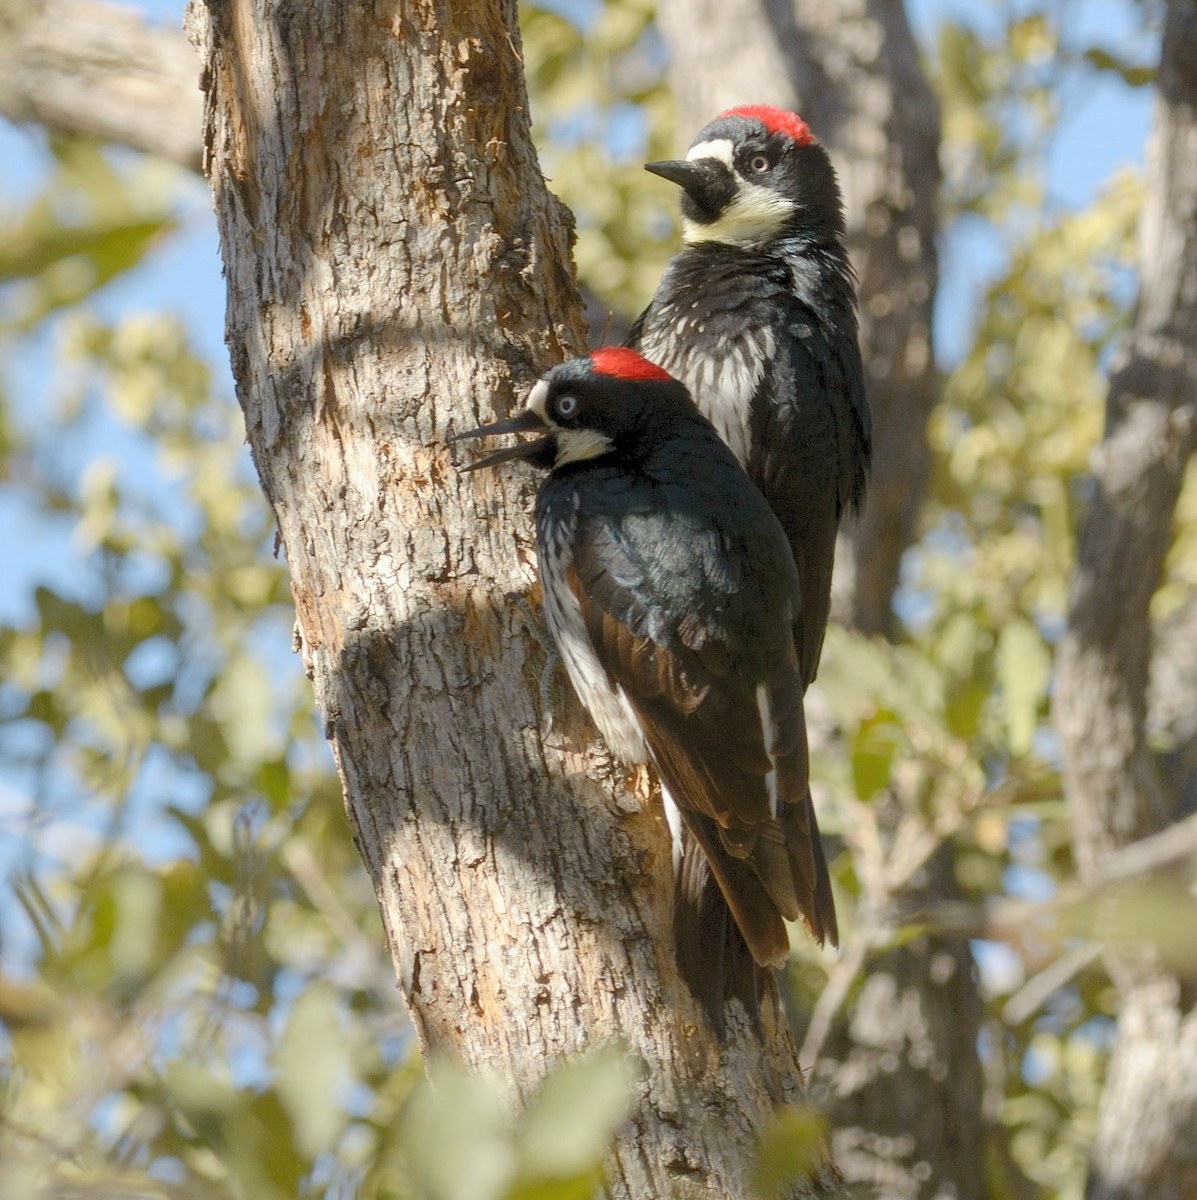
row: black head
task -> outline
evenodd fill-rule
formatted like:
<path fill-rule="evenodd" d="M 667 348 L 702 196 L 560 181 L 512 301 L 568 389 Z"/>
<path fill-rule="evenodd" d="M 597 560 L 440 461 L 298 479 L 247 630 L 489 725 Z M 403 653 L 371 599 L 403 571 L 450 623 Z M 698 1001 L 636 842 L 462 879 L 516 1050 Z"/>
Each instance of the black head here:
<path fill-rule="evenodd" d="M 539 432 L 545 436 L 488 455 L 465 468 L 473 469 L 519 459 L 549 470 L 599 458 L 614 452 L 633 452 L 652 432 L 676 419 L 695 419 L 698 413 L 685 387 L 662 369 L 630 349 L 610 346 L 555 366 L 531 390 L 525 410 L 514 419 L 463 433 L 454 440 L 506 433 Z"/>
<path fill-rule="evenodd" d="M 682 186 L 683 239 L 689 244 L 708 241 L 737 245 L 760 245 L 790 230 L 838 235 L 843 233 L 842 201 L 830 159 L 798 115 L 763 104 L 731 109 L 719 115 L 697 135 L 685 160 L 648 163 L 646 169 Z"/>

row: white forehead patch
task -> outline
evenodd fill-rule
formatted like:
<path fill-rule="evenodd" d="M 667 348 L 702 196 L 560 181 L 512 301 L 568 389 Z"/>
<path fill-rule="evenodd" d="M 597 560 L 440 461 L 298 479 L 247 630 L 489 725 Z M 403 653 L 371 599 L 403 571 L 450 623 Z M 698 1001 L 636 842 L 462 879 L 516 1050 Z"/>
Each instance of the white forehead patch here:
<path fill-rule="evenodd" d="M 734 147 L 731 139 L 713 139 L 696 144 L 689 149 L 686 156 L 686 160 L 691 162 L 701 159 L 708 158 L 715 159 L 722 162 L 730 168 L 734 167 Z"/>
<path fill-rule="evenodd" d="M 538 381 L 530 391 L 526 406 L 547 422 L 546 408 L 549 388 L 546 380 L 542 379 Z"/>

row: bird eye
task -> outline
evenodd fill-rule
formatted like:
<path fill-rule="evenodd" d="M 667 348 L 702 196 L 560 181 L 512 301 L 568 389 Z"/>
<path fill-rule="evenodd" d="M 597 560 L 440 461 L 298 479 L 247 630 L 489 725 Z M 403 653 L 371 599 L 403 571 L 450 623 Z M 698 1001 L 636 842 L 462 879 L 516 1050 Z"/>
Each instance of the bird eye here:
<path fill-rule="evenodd" d="M 761 173 L 767 171 L 771 165 L 769 159 L 764 155 L 757 155 L 751 161 L 751 168 L 754 172 Z"/>
<path fill-rule="evenodd" d="M 577 409 L 578 405 L 578 401 L 576 397 L 572 395 L 566 394 L 557 399 L 555 407 L 559 416 L 567 418 L 573 415 Z"/>

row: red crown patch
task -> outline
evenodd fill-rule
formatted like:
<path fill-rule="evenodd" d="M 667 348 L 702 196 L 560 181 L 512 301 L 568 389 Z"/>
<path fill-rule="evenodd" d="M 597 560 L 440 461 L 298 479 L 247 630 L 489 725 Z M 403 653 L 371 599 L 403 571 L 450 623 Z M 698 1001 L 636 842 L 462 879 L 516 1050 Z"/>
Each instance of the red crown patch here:
<path fill-rule="evenodd" d="M 634 381 L 653 381 L 666 382 L 672 379 L 668 372 L 629 348 L 623 347 L 606 347 L 593 351 L 589 356 L 593 370 L 597 373 L 615 379 Z"/>
<path fill-rule="evenodd" d="M 757 120 L 771 133 L 782 133 L 800 146 L 808 145 L 814 140 L 813 135 L 805 122 L 796 114 L 770 105 L 750 105 L 735 107 L 723 113 L 719 117 L 738 116 Z"/>

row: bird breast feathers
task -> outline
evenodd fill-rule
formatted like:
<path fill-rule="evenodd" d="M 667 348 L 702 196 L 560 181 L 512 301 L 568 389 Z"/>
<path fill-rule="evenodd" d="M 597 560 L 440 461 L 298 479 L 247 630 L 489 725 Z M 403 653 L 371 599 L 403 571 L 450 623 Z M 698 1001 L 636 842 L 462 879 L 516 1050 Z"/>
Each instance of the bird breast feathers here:
<path fill-rule="evenodd" d="M 714 426 L 720 437 L 744 467 L 749 461 L 750 407 L 776 348 L 772 332 L 767 328 L 724 343 L 715 355 L 701 345 L 704 328 L 691 317 L 681 321 L 661 324 L 645 331 L 642 348 L 644 354 L 667 369 L 687 387 L 700 410 Z"/>

